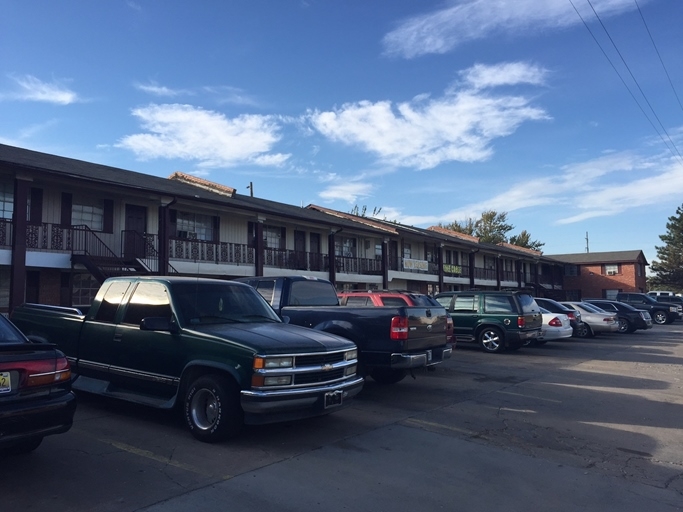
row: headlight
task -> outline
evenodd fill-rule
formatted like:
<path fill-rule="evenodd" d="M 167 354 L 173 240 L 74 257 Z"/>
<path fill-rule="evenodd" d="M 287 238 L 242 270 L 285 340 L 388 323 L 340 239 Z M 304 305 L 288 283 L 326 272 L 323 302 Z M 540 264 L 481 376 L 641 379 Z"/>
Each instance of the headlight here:
<path fill-rule="evenodd" d="M 264 382 L 264 386 L 268 386 L 291 385 L 292 376 L 290 374 L 285 376 L 279 376 L 265 377 Z"/>
<path fill-rule="evenodd" d="M 351 376 L 355 374 L 357 370 L 357 365 L 353 365 L 344 369 L 344 376 Z"/>
<path fill-rule="evenodd" d="M 253 368 L 258 369 L 289 368 L 293 367 L 293 357 L 265 357 L 255 356 L 253 363 Z"/>
<path fill-rule="evenodd" d="M 348 361 L 357 359 L 357 355 L 358 355 L 357 349 L 355 349 L 353 350 L 347 351 L 345 354 L 345 360 Z"/>

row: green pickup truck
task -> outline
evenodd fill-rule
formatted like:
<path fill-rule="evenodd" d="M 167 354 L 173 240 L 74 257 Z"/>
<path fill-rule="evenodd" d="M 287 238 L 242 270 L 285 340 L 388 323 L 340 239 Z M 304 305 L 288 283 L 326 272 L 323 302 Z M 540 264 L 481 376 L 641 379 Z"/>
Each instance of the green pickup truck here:
<path fill-rule="evenodd" d="M 162 408 L 181 408 L 189 430 L 199 441 L 216 442 L 236 435 L 244 424 L 260 424 L 297 419 L 325 414 L 342 409 L 363 387 L 363 378 L 357 375 L 358 353 L 353 342 L 336 335 L 284 323 L 253 288 L 245 284 L 220 280 L 183 277 L 120 277 L 106 279 L 86 315 L 78 309 L 26 303 L 12 311 L 11 320 L 26 334 L 56 344 L 66 355 L 72 366 L 74 389 Z"/>

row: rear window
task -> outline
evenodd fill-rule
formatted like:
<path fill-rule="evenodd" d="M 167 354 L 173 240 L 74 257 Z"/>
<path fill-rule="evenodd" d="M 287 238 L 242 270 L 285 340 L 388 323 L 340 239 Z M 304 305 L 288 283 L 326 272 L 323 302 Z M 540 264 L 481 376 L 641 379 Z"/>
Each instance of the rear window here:
<path fill-rule="evenodd" d="M 25 341 L 9 321 L 4 317 L 0 315 L 0 344 L 9 344 L 24 343 Z"/>
<path fill-rule="evenodd" d="M 407 301 L 400 297 L 383 297 L 381 299 L 383 306 L 399 307 L 403 307 L 408 305 Z"/>
<path fill-rule="evenodd" d="M 523 293 L 518 293 L 517 297 L 520 304 L 524 313 L 532 313 L 539 312 L 539 307 L 536 303 L 532 295 Z"/>
<path fill-rule="evenodd" d="M 335 306 L 339 304 L 338 298 L 335 290 L 333 286 L 326 282 L 307 280 L 293 281 L 290 288 L 288 304 L 292 306 Z"/>

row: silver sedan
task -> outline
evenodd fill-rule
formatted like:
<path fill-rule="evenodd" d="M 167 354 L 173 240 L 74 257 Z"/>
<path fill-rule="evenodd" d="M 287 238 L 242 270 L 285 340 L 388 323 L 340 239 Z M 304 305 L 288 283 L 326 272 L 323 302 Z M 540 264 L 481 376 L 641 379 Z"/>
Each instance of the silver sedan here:
<path fill-rule="evenodd" d="M 618 332 L 619 326 L 618 318 L 615 314 L 607 312 L 598 307 L 586 302 L 576 301 L 563 301 L 562 304 L 580 311 L 584 326 L 577 331 L 576 335 L 582 338 L 591 337 L 601 333 L 614 333 Z"/>

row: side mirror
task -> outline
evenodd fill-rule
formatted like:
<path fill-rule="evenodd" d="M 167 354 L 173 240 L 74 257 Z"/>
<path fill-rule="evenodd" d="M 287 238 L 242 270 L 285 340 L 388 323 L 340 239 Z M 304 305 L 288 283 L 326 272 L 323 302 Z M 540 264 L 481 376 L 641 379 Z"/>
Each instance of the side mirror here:
<path fill-rule="evenodd" d="M 140 327 L 141 330 L 156 331 L 167 331 L 173 333 L 177 333 L 179 330 L 177 325 L 171 318 L 165 317 L 146 317 L 141 320 Z"/>
<path fill-rule="evenodd" d="M 283 322 L 283 323 L 288 324 L 290 321 L 290 317 L 288 316 L 282 316 L 281 318 Z"/>

